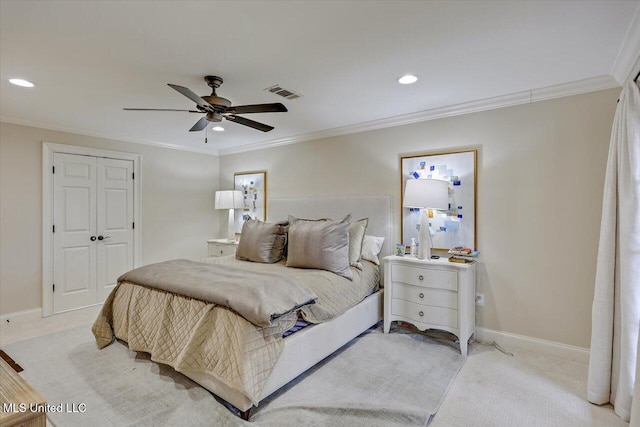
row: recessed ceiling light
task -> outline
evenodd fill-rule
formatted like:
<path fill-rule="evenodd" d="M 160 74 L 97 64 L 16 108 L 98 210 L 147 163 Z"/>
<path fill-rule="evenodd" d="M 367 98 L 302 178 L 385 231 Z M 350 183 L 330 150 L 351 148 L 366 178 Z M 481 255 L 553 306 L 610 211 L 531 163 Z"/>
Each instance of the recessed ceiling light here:
<path fill-rule="evenodd" d="M 215 131 L 220 132 L 226 130 L 223 127 L 219 126 L 215 126 L 211 128 L 211 129 Z"/>
<path fill-rule="evenodd" d="M 14 78 L 15 79 L 9 79 L 9 82 L 15 85 L 23 87 L 34 87 L 34 84 L 28 81 L 27 80 Z"/>
<path fill-rule="evenodd" d="M 418 79 L 419 78 L 414 75 L 413 75 L 407 74 L 409 75 L 405 75 L 399 78 L 398 81 L 401 84 L 410 84 L 415 83 Z"/>

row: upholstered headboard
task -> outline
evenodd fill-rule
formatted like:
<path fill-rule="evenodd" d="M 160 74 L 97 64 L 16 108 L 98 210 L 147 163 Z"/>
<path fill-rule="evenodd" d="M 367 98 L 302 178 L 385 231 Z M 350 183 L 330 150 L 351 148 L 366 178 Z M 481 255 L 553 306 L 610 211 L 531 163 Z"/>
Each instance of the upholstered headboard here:
<path fill-rule="evenodd" d="M 285 220 L 291 215 L 301 218 L 328 218 L 339 220 L 351 212 L 353 221 L 363 218 L 369 218 L 366 235 L 383 236 L 385 240 L 380 257 L 392 254 L 394 245 L 393 238 L 393 223 L 392 200 L 391 195 L 383 196 L 358 196 L 306 198 L 270 198 L 267 202 L 267 222 L 274 222 Z"/>

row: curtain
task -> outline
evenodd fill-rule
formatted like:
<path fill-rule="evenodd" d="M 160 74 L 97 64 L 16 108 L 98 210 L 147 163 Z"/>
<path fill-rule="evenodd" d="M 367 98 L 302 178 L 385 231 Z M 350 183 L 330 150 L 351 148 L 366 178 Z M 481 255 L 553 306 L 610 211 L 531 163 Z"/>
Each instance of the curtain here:
<path fill-rule="evenodd" d="M 597 404 L 613 403 L 616 414 L 626 421 L 630 421 L 633 409 L 632 425 L 640 425 L 640 407 L 640 380 L 636 381 L 636 371 L 640 374 L 639 352 L 640 314 L 640 90 L 633 80 L 623 88 L 614 118 L 606 172 L 592 316 L 592 331 L 588 383 L 588 400 Z"/>

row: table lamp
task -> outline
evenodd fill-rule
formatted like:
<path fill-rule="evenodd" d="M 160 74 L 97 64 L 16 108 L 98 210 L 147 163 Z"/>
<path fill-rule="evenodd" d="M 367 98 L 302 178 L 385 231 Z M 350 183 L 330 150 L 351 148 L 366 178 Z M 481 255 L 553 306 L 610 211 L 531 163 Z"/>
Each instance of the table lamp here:
<path fill-rule="evenodd" d="M 411 179 L 406 182 L 403 204 L 404 208 L 417 208 L 421 209 L 420 216 L 420 222 L 418 256 L 419 259 L 430 259 L 431 253 L 432 241 L 429 224 L 428 209 L 449 210 L 448 191 L 449 181 L 433 179 Z"/>
<path fill-rule="evenodd" d="M 224 190 L 215 192 L 215 209 L 229 209 L 228 226 L 228 241 L 235 241 L 234 209 L 239 208 L 244 208 L 243 196 L 241 191 L 231 190 Z"/>

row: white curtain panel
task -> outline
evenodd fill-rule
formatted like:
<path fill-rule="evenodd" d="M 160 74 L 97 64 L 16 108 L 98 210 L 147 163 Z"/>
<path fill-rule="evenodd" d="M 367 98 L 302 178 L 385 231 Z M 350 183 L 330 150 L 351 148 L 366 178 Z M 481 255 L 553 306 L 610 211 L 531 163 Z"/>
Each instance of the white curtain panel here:
<path fill-rule="evenodd" d="M 626 421 L 630 421 L 634 396 L 636 405 L 640 404 L 640 388 L 635 386 L 638 365 L 640 316 L 640 91 L 633 81 L 624 87 L 620 97 L 613 124 L 605 182 L 592 318 L 592 330 L 588 384 L 588 400 L 597 404 L 612 403 L 617 414 Z M 634 419 L 630 425 L 640 424 L 640 419 Z M 640 408 L 635 407 L 633 412 L 640 412 Z"/>

